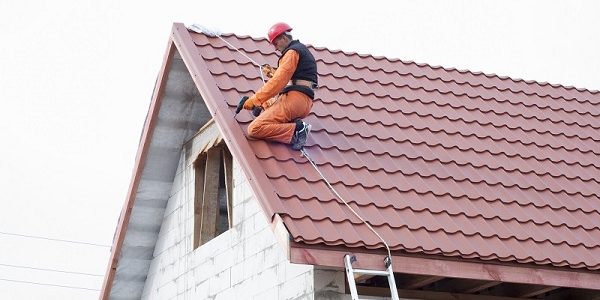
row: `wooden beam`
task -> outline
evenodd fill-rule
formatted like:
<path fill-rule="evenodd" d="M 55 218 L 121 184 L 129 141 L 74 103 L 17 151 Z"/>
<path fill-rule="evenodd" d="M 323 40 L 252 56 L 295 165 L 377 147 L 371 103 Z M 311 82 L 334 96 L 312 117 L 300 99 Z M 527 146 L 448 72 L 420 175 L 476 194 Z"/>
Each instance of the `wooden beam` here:
<path fill-rule="evenodd" d="M 207 151 L 206 164 L 204 176 L 204 188 L 202 200 L 202 218 L 200 238 L 200 243 L 201 245 L 213 239 L 217 233 L 217 231 L 219 220 L 219 205 L 218 201 L 219 179 L 221 149 L 216 148 L 212 148 Z"/>
<path fill-rule="evenodd" d="M 521 284 L 513 283 L 507 283 L 491 289 L 489 293 L 494 295 L 512 297 L 520 297 L 525 298 L 534 297 L 556 289 L 561 288 L 556 286 L 534 285 Z"/>
<path fill-rule="evenodd" d="M 223 166 L 224 170 L 225 182 L 227 197 L 227 209 L 229 229 L 233 227 L 233 194 L 233 161 L 232 156 L 227 147 L 226 146 L 222 148 Z"/>
<path fill-rule="evenodd" d="M 552 286 L 530 285 L 517 290 L 515 294 L 515 296 L 519 297 L 528 298 L 543 294 L 559 288 L 559 287 Z"/>
<path fill-rule="evenodd" d="M 393 255 L 393 269 L 397 272 L 419 275 L 429 275 L 456 278 L 543 285 L 565 287 L 596 289 L 600 290 L 600 274 L 581 270 L 576 271 L 565 268 L 543 268 L 530 265 L 527 266 L 494 264 L 481 262 L 460 260 L 448 260 L 431 257 L 422 257 Z M 352 253 L 358 256 L 357 268 L 370 269 L 380 268 L 385 252 L 356 252 L 356 250 L 342 247 L 331 247 L 327 249 L 311 247 L 298 243 L 291 243 L 290 261 L 293 263 L 314 265 L 333 268 L 344 268 L 343 258 L 345 254 Z"/>
<path fill-rule="evenodd" d="M 463 288 L 463 289 L 458 291 L 458 292 L 468 294 L 473 294 L 481 291 L 495 286 L 501 284 L 501 282 L 497 281 L 475 281 L 472 286 Z"/>
<path fill-rule="evenodd" d="M 194 219 L 193 242 L 193 249 L 198 248 L 201 244 L 201 237 L 202 211 L 204 188 L 205 173 L 206 163 L 206 155 L 202 153 L 194 163 Z"/>
<path fill-rule="evenodd" d="M 411 290 L 399 289 L 398 294 L 400 298 L 416 299 L 439 300 L 446 300 L 450 299 L 455 300 L 531 300 L 525 298 L 505 297 L 486 295 L 479 295 L 455 293 L 418 290 Z M 377 287 L 357 286 L 358 294 L 362 296 L 367 296 L 390 297 L 390 290 L 386 287 Z"/>
<path fill-rule="evenodd" d="M 438 276 L 425 276 L 415 275 L 413 276 L 409 276 L 407 279 L 399 281 L 398 279 L 397 283 L 397 287 L 403 289 L 417 289 L 428 285 L 441 280 L 445 278 L 444 277 Z"/>
<path fill-rule="evenodd" d="M 502 283 L 498 281 L 487 281 L 470 279 L 454 278 L 448 278 L 443 281 L 437 282 L 431 289 L 436 291 L 467 294 L 472 294 L 486 289 L 498 285 Z"/>

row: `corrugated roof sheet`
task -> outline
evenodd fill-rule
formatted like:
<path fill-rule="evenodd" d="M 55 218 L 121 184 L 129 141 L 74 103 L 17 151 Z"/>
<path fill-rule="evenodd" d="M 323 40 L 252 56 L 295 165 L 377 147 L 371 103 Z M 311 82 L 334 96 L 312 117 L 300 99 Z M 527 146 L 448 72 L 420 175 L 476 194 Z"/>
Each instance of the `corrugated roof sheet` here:
<path fill-rule="evenodd" d="M 305 119 L 314 126 L 306 149 L 339 193 L 375 227 L 395 251 L 518 263 L 528 263 L 600 270 L 600 92 L 428 65 L 310 46 L 318 64 L 320 87 L 317 91 L 312 113 Z M 299 153 L 284 145 L 248 139 L 253 152 L 241 159 L 258 159 L 270 185 L 261 188 L 274 191 L 278 197 L 259 200 L 279 203 L 263 203 L 269 214 L 280 214 L 295 243 L 308 245 L 341 246 L 374 249 L 383 247 L 380 241 L 333 196 L 319 176 Z M 198 51 L 224 98 L 215 101 L 226 101 L 232 116 L 240 96 L 250 94 L 262 85 L 258 70 L 250 61 L 218 38 L 190 32 Z M 228 34 L 224 38 L 254 60 L 276 65 L 278 55 L 266 40 Z M 244 133 L 251 119 L 250 113 L 244 112 L 237 116 Z"/>

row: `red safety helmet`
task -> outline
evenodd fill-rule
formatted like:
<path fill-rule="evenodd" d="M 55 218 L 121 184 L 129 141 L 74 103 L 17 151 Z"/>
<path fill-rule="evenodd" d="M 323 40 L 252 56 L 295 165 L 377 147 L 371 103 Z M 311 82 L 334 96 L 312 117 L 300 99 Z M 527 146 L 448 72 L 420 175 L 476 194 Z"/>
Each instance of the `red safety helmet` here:
<path fill-rule="evenodd" d="M 271 44 L 272 44 L 275 39 L 280 35 L 285 32 L 288 32 L 292 30 L 292 29 L 288 24 L 283 22 L 280 22 L 275 24 L 269 29 L 268 34 L 268 39 Z"/>

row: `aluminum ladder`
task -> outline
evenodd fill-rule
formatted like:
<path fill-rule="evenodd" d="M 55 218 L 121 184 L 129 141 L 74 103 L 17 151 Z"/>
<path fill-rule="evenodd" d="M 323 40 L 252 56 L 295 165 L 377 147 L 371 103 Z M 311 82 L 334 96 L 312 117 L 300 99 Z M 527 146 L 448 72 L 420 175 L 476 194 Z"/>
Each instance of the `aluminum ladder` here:
<path fill-rule="evenodd" d="M 356 261 L 356 257 L 353 255 L 347 254 L 344 256 L 344 260 L 347 278 L 348 283 L 351 294 L 352 300 L 359 300 L 358 295 L 356 284 L 354 276 L 356 274 L 368 275 L 381 276 L 386 276 L 388 280 L 392 300 L 399 300 L 399 298 L 392 268 L 391 260 L 389 256 L 385 256 L 384 262 L 386 269 L 385 271 L 376 270 L 358 269 L 353 268 L 352 263 Z"/>

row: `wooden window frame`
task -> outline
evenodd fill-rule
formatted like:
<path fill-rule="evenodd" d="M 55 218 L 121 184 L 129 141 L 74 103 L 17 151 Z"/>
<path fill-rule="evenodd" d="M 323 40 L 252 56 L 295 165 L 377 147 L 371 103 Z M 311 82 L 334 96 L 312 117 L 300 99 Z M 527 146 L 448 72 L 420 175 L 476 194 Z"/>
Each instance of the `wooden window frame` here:
<path fill-rule="evenodd" d="M 233 159 L 225 144 L 221 144 L 210 148 L 198 155 L 193 164 L 194 170 L 194 183 L 195 187 L 194 200 L 194 225 L 193 244 L 195 249 L 216 237 L 221 233 L 231 228 L 233 224 L 232 204 L 233 192 L 233 173 L 232 169 Z M 219 230 L 220 221 L 220 210 L 219 195 L 220 175 L 222 167 L 224 177 L 226 198 L 227 220 L 228 228 Z"/>

